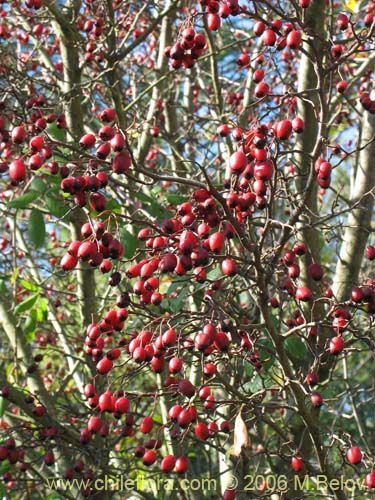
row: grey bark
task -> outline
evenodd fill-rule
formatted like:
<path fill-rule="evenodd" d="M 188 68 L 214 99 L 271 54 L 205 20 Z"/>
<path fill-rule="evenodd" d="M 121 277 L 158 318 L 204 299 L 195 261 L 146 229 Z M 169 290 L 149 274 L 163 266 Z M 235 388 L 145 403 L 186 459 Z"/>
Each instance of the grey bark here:
<path fill-rule="evenodd" d="M 326 121 L 324 115 L 325 109 L 316 89 L 318 85 L 318 73 L 323 53 L 321 41 L 315 36 L 303 44 L 305 51 L 301 56 L 298 74 L 298 92 L 304 93 L 304 98 L 298 98 L 298 115 L 304 120 L 305 130 L 299 137 L 297 143 L 297 149 L 302 152 L 296 155 L 296 162 L 298 169 L 298 175 L 296 179 L 296 185 L 298 198 L 306 196 L 304 210 L 297 225 L 299 236 L 305 243 L 309 251 L 305 259 L 301 259 L 300 263 L 301 271 L 301 280 L 308 286 L 314 289 L 314 284 L 308 277 L 308 265 L 313 262 L 320 263 L 319 234 L 318 229 L 312 226 L 317 214 L 317 198 L 318 184 L 314 182 L 306 189 L 311 172 L 314 167 L 313 158 L 316 147 L 321 135 L 325 135 L 321 124 Z M 312 32 L 323 39 L 324 33 L 325 1 L 317 0 L 312 3 L 306 14 L 306 24 Z"/>
<path fill-rule="evenodd" d="M 349 213 L 343 237 L 343 241 L 338 259 L 333 287 L 333 291 L 339 303 L 349 298 L 351 288 L 357 284 L 362 260 L 369 234 L 374 202 L 373 193 L 375 182 L 375 142 L 373 142 L 375 131 L 375 117 L 366 111 L 362 119 L 362 131 L 361 150 L 359 158 L 359 163 L 352 194 L 350 202 L 355 208 Z"/>

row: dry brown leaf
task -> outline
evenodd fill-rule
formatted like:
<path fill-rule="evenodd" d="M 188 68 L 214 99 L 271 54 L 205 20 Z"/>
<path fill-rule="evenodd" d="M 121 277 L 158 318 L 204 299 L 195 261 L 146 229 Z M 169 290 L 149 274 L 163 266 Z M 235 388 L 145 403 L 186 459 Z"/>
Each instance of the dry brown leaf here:
<path fill-rule="evenodd" d="M 250 447 L 251 443 L 250 439 L 245 423 L 242 418 L 241 413 L 241 409 L 236 418 L 234 428 L 234 440 L 233 455 L 238 456 L 241 454 L 243 447 Z"/>

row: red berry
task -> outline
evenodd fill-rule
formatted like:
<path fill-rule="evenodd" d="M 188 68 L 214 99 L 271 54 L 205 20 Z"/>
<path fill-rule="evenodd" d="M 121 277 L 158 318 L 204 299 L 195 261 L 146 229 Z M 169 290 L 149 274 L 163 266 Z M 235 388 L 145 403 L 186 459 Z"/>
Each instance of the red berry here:
<path fill-rule="evenodd" d="M 257 83 L 261 82 L 264 78 L 265 74 L 265 72 L 263 69 L 257 68 L 253 73 L 253 77 L 252 77 L 254 82 Z"/>
<path fill-rule="evenodd" d="M 208 439 L 209 435 L 209 430 L 207 425 L 204 422 L 200 422 L 195 425 L 194 430 L 195 434 L 199 439 L 204 440 Z"/>
<path fill-rule="evenodd" d="M 329 349 L 331 354 L 336 355 L 342 352 L 343 349 L 345 345 L 344 341 L 341 336 L 337 336 L 333 338 L 332 338 L 329 345 Z"/>
<path fill-rule="evenodd" d="M 305 255 L 307 251 L 305 243 L 298 241 L 294 243 L 293 248 L 293 253 L 296 255 L 300 256 Z"/>
<path fill-rule="evenodd" d="M 125 151 L 120 151 L 122 152 L 117 153 L 115 157 L 113 158 L 112 163 L 112 169 L 114 173 L 120 174 L 124 174 L 129 170 L 131 163 L 131 158 L 129 153 Z"/>
<path fill-rule="evenodd" d="M 173 357 L 169 362 L 169 372 L 172 373 L 178 373 L 182 370 L 183 364 L 183 362 L 181 358 Z"/>
<path fill-rule="evenodd" d="M 204 34 L 200 33 L 199 33 L 194 36 L 194 44 L 195 48 L 200 49 L 204 49 L 204 48 L 206 44 L 206 39 Z"/>
<path fill-rule="evenodd" d="M 230 131 L 230 130 L 228 126 L 229 125 L 223 124 L 217 128 L 217 134 L 221 136 L 222 137 L 227 137 L 229 135 Z"/>
<path fill-rule="evenodd" d="M 23 143 L 26 139 L 26 132 L 23 126 L 17 126 L 13 128 L 11 134 L 11 138 L 14 143 L 19 144 Z"/>
<path fill-rule="evenodd" d="M 337 18 L 337 25 L 340 30 L 345 30 L 348 28 L 349 22 L 349 18 L 344 14 L 339 14 Z"/>
<path fill-rule="evenodd" d="M 65 271 L 67 271 L 71 270 L 75 268 L 78 262 L 78 258 L 69 254 L 65 254 L 62 258 L 60 264 L 61 268 Z"/>
<path fill-rule="evenodd" d="M 257 36 L 261 36 L 264 32 L 266 27 L 265 23 L 262 21 L 258 21 L 254 26 L 254 32 Z"/>
<path fill-rule="evenodd" d="M 98 192 L 94 192 L 90 194 L 89 201 L 90 208 L 98 213 L 99 213 L 105 210 L 106 206 L 106 200 L 105 196 L 101 193 Z"/>
<path fill-rule="evenodd" d="M 268 29 L 263 32 L 262 39 L 264 45 L 268 46 L 272 46 L 275 44 L 276 40 L 276 34 L 272 29 Z"/>
<path fill-rule="evenodd" d="M 97 244 L 93 242 L 87 241 L 80 244 L 77 254 L 77 257 L 85 261 L 87 261 L 93 258 L 97 252 L 98 251 Z"/>
<path fill-rule="evenodd" d="M 322 279 L 324 272 L 323 273 L 323 269 L 320 264 L 314 263 L 310 265 L 308 271 L 309 276 L 315 281 L 319 281 Z"/>
<path fill-rule="evenodd" d="M 94 433 L 98 433 L 103 424 L 103 423 L 100 417 L 96 416 L 91 416 L 88 422 L 88 423 L 87 427 L 90 432 Z"/>
<path fill-rule="evenodd" d="M 115 403 L 115 411 L 122 414 L 127 412 L 129 409 L 130 404 L 128 399 L 125 397 L 121 397 L 117 399 Z"/>
<path fill-rule="evenodd" d="M 84 388 L 84 393 L 86 397 L 91 398 L 96 394 L 96 392 L 94 386 L 91 384 L 86 384 Z"/>
<path fill-rule="evenodd" d="M 161 463 L 160 468 L 162 472 L 170 472 L 174 469 L 176 462 L 176 457 L 173 455 L 168 455 L 164 457 Z"/>
<path fill-rule="evenodd" d="M 171 407 L 168 413 L 168 414 L 171 419 L 176 421 L 178 418 L 179 414 L 183 411 L 183 407 L 180 405 L 175 405 Z"/>
<path fill-rule="evenodd" d="M 177 420 L 178 425 L 182 428 L 187 428 L 190 424 L 192 420 L 189 410 L 185 409 L 183 409 L 179 414 Z"/>
<path fill-rule="evenodd" d="M 99 119 L 103 122 L 111 122 L 115 120 L 116 118 L 116 113 L 115 109 L 111 108 L 107 108 L 102 111 L 101 111 L 99 115 Z"/>
<path fill-rule="evenodd" d="M 354 287 L 351 291 L 351 300 L 356 303 L 360 303 L 363 299 L 363 293 L 360 287 Z"/>
<path fill-rule="evenodd" d="M 153 450 L 147 450 L 144 454 L 142 459 L 144 464 L 144 465 L 149 466 L 155 463 L 157 456 L 155 451 Z"/>
<path fill-rule="evenodd" d="M 292 121 L 292 127 L 294 132 L 299 133 L 303 132 L 304 128 L 304 121 L 299 117 L 295 117 Z"/>
<path fill-rule="evenodd" d="M 44 140 L 42 136 L 35 136 L 31 138 L 29 142 L 29 146 L 32 152 L 37 153 L 35 152 L 40 152 L 43 148 L 44 144 Z"/>
<path fill-rule="evenodd" d="M 270 93 L 270 87 L 268 84 L 264 82 L 259 82 L 261 83 L 258 83 L 254 90 L 254 93 L 255 97 L 259 99 L 264 97 Z"/>
<path fill-rule="evenodd" d="M 25 180 L 26 176 L 26 167 L 23 161 L 22 161 L 18 159 L 12 161 L 9 167 L 9 174 L 10 178 L 16 182 L 20 182 Z"/>
<path fill-rule="evenodd" d="M 113 398 L 111 392 L 108 391 L 102 394 L 101 394 L 98 400 L 98 404 L 101 412 L 111 412 L 113 409 Z"/>
<path fill-rule="evenodd" d="M 146 434 L 150 433 L 153 427 L 154 423 L 154 422 L 152 418 L 153 417 L 147 416 L 143 418 L 143 419 L 140 426 L 140 430 L 141 432 Z"/>
<path fill-rule="evenodd" d="M 168 329 L 162 336 L 162 341 L 163 347 L 169 347 L 174 346 L 177 340 L 177 334 L 175 330 L 173 329 Z"/>
<path fill-rule="evenodd" d="M 293 129 L 292 122 L 289 120 L 283 120 L 279 122 L 278 122 L 275 128 L 275 131 L 278 138 L 282 140 L 285 140 L 289 138 L 291 134 Z"/>
<path fill-rule="evenodd" d="M 248 163 L 248 160 L 245 154 L 241 151 L 236 151 L 238 152 L 233 153 L 229 159 L 229 166 L 231 170 L 231 172 L 235 174 L 243 172 L 243 171 L 246 167 Z"/>
<path fill-rule="evenodd" d="M 176 460 L 175 469 L 177 473 L 185 473 L 188 467 L 188 460 L 186 457 L 182 456 L 183 457 L 180 457 Z"/>
<path fill-rule="evenodd" d="M 190 27 L 189 28 L 185 28 L 182 33 L 182 37 L 187 40 L 190 41 L 194 40 L 195 34 L 196 34 L 194 28 Z"/>
<path fill-rule="evenodd" d="M 103 358 L 97 363 L 96 368 L 98 373 L 102 375 L 108 374 L 112 369 L 113 365 L 113 363 L 110 359 L 106 358 Z"/>
<path fill-rule="evenodd" d="M 323 404 L 323 400 L 322 396 L 318 393 L 312 393 L 310 397 L 313 408 L 314 407 L 320 408 Z"/>
<path fill-rule="evenodd" d="M 94 146 L 95 145 L 96 139 L 95 135 L 91 134 L 84 134 L 86 135 L 82 136 L 79 142 L 79 143 L 82 148 L 86 148 L 88 149 Z"/>
<path fill-rule="evenodd" d="M 274 165 L 272 161 L 273 160 L 265 160 L 267 161 L 257 162 L 254 167 L 254 175 L 255 179 L 260 180 L 266 181 L 271 179 L 273 175 L 274 171 Z"/>
<path fill-rule="evenodd" d="M 178 384 L 178 391 L 183 395 L 186 397 L 191 398 L 195 393 L 195 388 L 194 386 L 189 380 L 185 379 L 181 379 Z"/>
<path fill-rule="evenodd" d="M 372 489 L 375 488 L 375 473 L 373 472 L 371 472 L 366 475 L 365 482 L 367 487 Z"/>
<path fill-rule="evenodd" d="M 375 247 L 371 245 L 368 245 L 365 251 L 365 255 L 368 260 L 374 260 L 375 258 Z"/>
<path fill-rule="evenodd" d="M 114 128 L 110 126 L 104 126 L 99 129 L 98 134 L 101 140 L 105 141 L 106 142 L 111 140 L 114 138 L 115 134 L 116 133 Z M 110 146 L 108 143 L 107 147 L 110 153 Z"/>
<path fill-rule="evenodd" d="M 216 232 L 212 234 L 211 234 L 208 241 L 209 246 L 211 251 L 215 253 L 219 253 L 222 251 L 224 244 L 225 240 L 224 235 L 220 232 Z"/>
<path fill-rule="evenodd" d="M 347 83 L 345 80 L 341 80 L 336 84 L 336 88 L 337 92 L 341 93 L 341 94 L 345 92 L 347 89 L 348 84 Z"/>
<path fill-rule="evenodd" d="M 287 250 L 284 255 L 283 258 L 283 263 L 284 261 L 285 265 L 290 266 L 295 263 L 296 254 L 293 252 L 295 251 Z"/>
<path fill-rule="evenodd" d="M 300 287 L 296 289 L 295 295 L 296 299 L 305 302 L 310 301 L 312 298 L 312 294 L 310 289 L 306 287 Z"/>
<path fill-rule="evenodd" d="M 300 32 L 296 30 L 291 30 L 287 36 L 286 41 L 286 45 L 290 48 L 295 49 L 299 48 L 300 45 L 302 40 Z"/>
<path fill-rule="evenodd" d="M 237 274 L 237 265 L 236 263 L 233 259 L 227 258 L 223 260 L 221 264 L 222 273 L 228 276 L 232 276 L 236 274 Z"/>
<path fill-rule="evenodd" d="M 45 464 L 48 466 L 54 465 L 55 459 L 53 452 L 47 452 L 44 457 L 43 459 Z"/>
<path fill-rule="evenodd" d="M 226 489 L 223 494 L 223 500 L 235 500 L 236 496 L 236 490 L 232 489 Z"/>
<path fill-rule="evenodd" d="M 207 26 L 210 31 L 216 31 L 220 28 L 221 24 L 221 19 L 219 15 L 218 14 L 210 13 L 207 17 Z"/>
<path fill-rule="evenodd" d="M 300 457 L 296 456 L 294 456 L 291 461 L 291 464 L 294 471 L 300 471 L 302 470 L 304 465 L 303 461 Z"/>
<path fill-rule="evenodd" d="M 318 384 L 319 380 L 318 374 L 315 372 L 310 372 L 306 377 L 306 383 L 311 386 Z"/>
<path fill-rule="evenodd" d="M 361 462 L 362 460 L 362 453 L 359 447 L 353 447 L 349 448 L 346 455 L 348 460 L 351 464 L 357 464 Z"/>

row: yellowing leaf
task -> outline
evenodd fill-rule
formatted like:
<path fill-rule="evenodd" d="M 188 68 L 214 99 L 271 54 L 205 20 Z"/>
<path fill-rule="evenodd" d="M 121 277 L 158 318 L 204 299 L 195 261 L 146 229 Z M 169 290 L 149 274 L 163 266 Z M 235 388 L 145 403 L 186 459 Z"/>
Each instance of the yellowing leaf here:
<path fill-rule="evenodd" d="M 134 139 L 139 137 L 140 136 L 140 132 L 136 129 L 129 129 L 131 130 L 127 130 L 127 136 L 132 138 Z"/>
<path fill-rule="evenodd" d="M 241 452 L 242 452 L 242 448 L 250 447 L 251 443 L 245 423 L 242 418 L 241 413 L 241 409 L 236 418 L 234 428 L 234 438 L 233 455 L 240 456 Z"/>
<path fill-rule="evenodd" d="M 344 5 L 351 13 L 353 13 L 357 14 L 359 10 L 359 3 L 361 3 L 357 0 L 347 0 Z"/>

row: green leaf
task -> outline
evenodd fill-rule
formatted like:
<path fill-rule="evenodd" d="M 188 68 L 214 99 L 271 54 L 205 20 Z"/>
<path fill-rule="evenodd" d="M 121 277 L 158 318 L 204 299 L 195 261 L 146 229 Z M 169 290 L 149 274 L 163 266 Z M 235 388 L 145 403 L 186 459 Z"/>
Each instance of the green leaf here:
<path fill-rule="evenodd" d="M 170 284 L 168 288 L 167 295 L 168 295 L 172 293 L 179 288 L 184 286 L 191 282 L 191 277 L 189 276 L 185 276 L 187 277 L 184 277 L 177 279 Z"/>
<path fill-rule="evenodd" d="M 250 382 L 245 383 L 244 387 L 245 391 L 251 393 L 255 393 L 263 389 L 263 381 L 261 377 L 257 374 L 256 374 Z"/>
<path fill-rule="evenodd" d="M 53 155 L 51 159 L 56 161 L 58 162 L 62 162 L 64 163 L 68 161 L 71 156 L 72 152 L 67 148 L 62 148 L 60 145 L 58 150 L 57 148 L 53 151 Z M 51 173 L 51 178 L 57 178 L 60 176 L 52 175 Z M 74 160 L 74 158 L 71 159 Z"/>
<path fill-rule="evenodd" d="M 304 344 L 302 340 L 297 336 L 289 336 L 285 341 L 284 345 L 287 352 L 289 354 L 299 359 L 304 359 L 306 353 L 306 349 Z"/>
<path fill-rule="evenodd" d="M 136 192 L 138 193 L 134 193 L 134 196 L 140 201 L 146 202 L 148 203 L 152 203 L 154 202 L 153 198 L 152 198 L 145 194 L 141 192 Z"/>
<path fill-rule="evenodd" d="M 48 315 L 48 310 L 47 303 L 45 298 L 40 298 L 39 303 L 38 301 L 38 306 L 36 310 L 36 321 L 40 321 L 39 322 L 46 320 Z"/>
<path fill-rule="evenodd" d="M 0 476 L 3 476 L 10 468 L 10 464 L 8 460 L 3 461 L 5 462 L 0 463 Z M 6 498 L 5 496 L 3 497 L 3 496 L 0 498 Z"/>
<path fill-rule="evenodd" d="M 1 483 L 0 484 L 0 498 L 4 498 L 5 500 L 6 496 L 6 492 L 7 494 L 5 487 L 5 485 Z M 3 471 L 5 472 L 1 475 L 3 475 L 6 471 Z M 10 469 L 10 464 L 9 467 Z"/>
<path fill-rule="evenodd" d="M 62 129 L 57 126 L 56 123 L 49 123 L 47 127 L 47 133 L 54 139 L 62 142 L 65 140 L 65 136 L 66 134 L 65 129 Z"/>
<path fill-rule="evenodd" d="M 274 326 L 278 331 L 279 328 L 279 322 L 275 314 L 271 313 L 271 319 Z M 267 329 L 268 335 L 269 333 Z"/>
<path fill-rule="evenodd" d="M 48 210 L 51 214 L 57 218 L 61 218 L 64 217 L 69 209 L 67 206 L 65 206 L 63 201 L 52 196 L 47 195 L 45 198 L 45 203 Z"/>
<path fill-rule="evenodd" d="M 178 293 L 175 297 L 163 300 L 161 306 L 164 310 L 174 314 L 175 313 L 182 309 L 183 303 L 186 297 L 190 292 L 189 288 L 189 284 L 191 280 L 190 277 L 184 277 L 172 282 L 169 286 L 166 295 L 168 296 L 174 292 L 179 288 L 181 288 Z"/>
<path fill-rule="evenodd" d="M 149 213 L 159 221 L 164 218 L 168 216 L 169 212 L 163 207 L 158 204 L 159 203 L 153 202 L 155 203 L 150 204 L 148 208 Z"/>
<path fill-rule="evenodd" d="M 45 193 L 46 186 L 42 178 L 38 177 L 34 177 L 34 178 L 31 183 L 30 188 L 31 190 L 36 191 L 40 193 Z"/>
<path fill-rule="evenodd" d="M 185 196 L 177 194 L 169 193 L 164 194 L 165 199 L 166 197 L 167 202 L 174 206 L 177 205 L 181 204 L 187 201 L 188 201 L 189 198 Z"/>
<path fill-rule="evenodd" d="M 254 368 L 252 364 L 248 361 L 246 361 L 244 366 L 246 375 L 250 377 L 253 376 L 254 372 Z"/>
<path fill-rule="evenodd" d="M 198 290 L 194 293 L 193 298 L 195 304 L 197 308 L 200 308 L 202 304 L 204 297 L 204 292 L 203 288 L 199 290 Z"/>
<path fill-rule="evenodd" d="M 6 399 L 4 397 L 0 396 L 0 418 L 2 418 L 5 412 L 6 406 Z"/>
<path fill-rule="evenodd" d="M 162 425 L 163 423 L 162 417 L 160 415 L 154 414 L 152 417 L 154 422 L 157 424 L 158 424 Z"/>
<path fill-rule="evenodd" d="M 36 292 L 38 292 L 40 287 L 24 279 L 21 279 L 20 281 L 20 285 L 25 289 L 29 291 Z"/>
<path fill-rule="evenodd" d="M 217 267 L 212 269 L 208 272 L 207 277 L 210 280 L 215 280 L 220 278 L 224 275 L 223 274 L 219 267 Z"/>
<path fill-rule="evenodd" d="M 152 188 L 151 191 L 152 196 L 156 196 L 158 194 L 162 191 L 162 187 L 160 186 L 156 186 Z"/>
<path fill-rule="evenodd" d="M 190 288 L 186 287 L 181 290 L 181 291 L 178 296 L 172 299 L 169 299 L 170 305 L 170 310 L 172 313 L 176 313 L 182 309 L 183 304 L 184 300 L 188 294 L 189 293 L 189 289 Z"/>
<path fill-rule="evenodd" d="M 135 193 L 134 196 L 139 200 L 145 203 L 146 205 L 147 211 L 154 217 L 159 220 L 163 218 L 167 217 L 170 212 L 163 207 L 157 202 L 154 199 L 143 193 Z"/>
<path fill-rule="evenodd" d="M 134 258 L 133 257 L 139 245 L 139 242 L 137 238 L 127 230 L 123 228 L 121 232 L 120 240 L 124 248 L 124 257 L 128 259 Z"/>
<path fill-rule="evenodd" d="M 274 349 L 273 344 L 270 340 L 265 340 L 258 343 L 256 344 L 259 348 L 260 356 L 264 369 L 266 369 L 270 368 L 274 364 L 276 360 L 276 356 L 272 353 L 274 353 Z"/>
<path fill-rule="evenodd" d="M 45 226 L 44 218 L 42 213 L 37 209 L 33 209 L 30 214 L 28 226 L 29 237 L 32 243 L 38 248 L 42 246 L 44 242 L 46 233 Z"/>
<path fill-rule="evenodd" d="M 13 285 L 17 279 L 19 275 L 20 269 L 19 267 L 16 267 L 9 280 L 11 285 Z"/>
<path fill-rule="evenodd" d="M 31 313 L 27 318 L 24 324 L 23 329 L 24 332 L 26 336 L 28 343 L 32 342 L 34 340 L 36 331 L 36 323 L 37 325 L 36 318 L 36 314 L 31 314 L 36 312 L 35 311 L 31 311 Z"/>
<path fill-rule="evenodd" d="M 29 204 L 37 199 L 40 195 L 41 194 L 36 191 L 30 191 L 12 200 L 8 203 L 8 208 L 15 208 L 19 209 L 26 208 Z"/>
<path fill-rule="evenodd" d="M 39 293 L 36 293 L 30 296 L 15 307 L 15 314 L 17 315 L 22 313 L 32 308 L 36 303 L 39 297 Z"/>
<path fill-rule="evenodd" d="M 114 213 L 120 213 L 121 211 L 121 206 L 118 201 L 112 198 L 112 199 L 107 200 L 106 207 L 105 209 L 110 211 Z"/>
<path fill-rule="evenodd" d="M 48 180 L 48 189 L 44 192 L 47 194 L 53 193 L 60 192 L 61 188 L 61 180 L 60 176 L 54 175 L 51 174 L 49 179 Z"/>
<path fill-rule="evenodd" d="M 163 299 L 163 300 L 160 306 L 163 310 L 164 311 L 170 311 L 171 299 Z"/>

